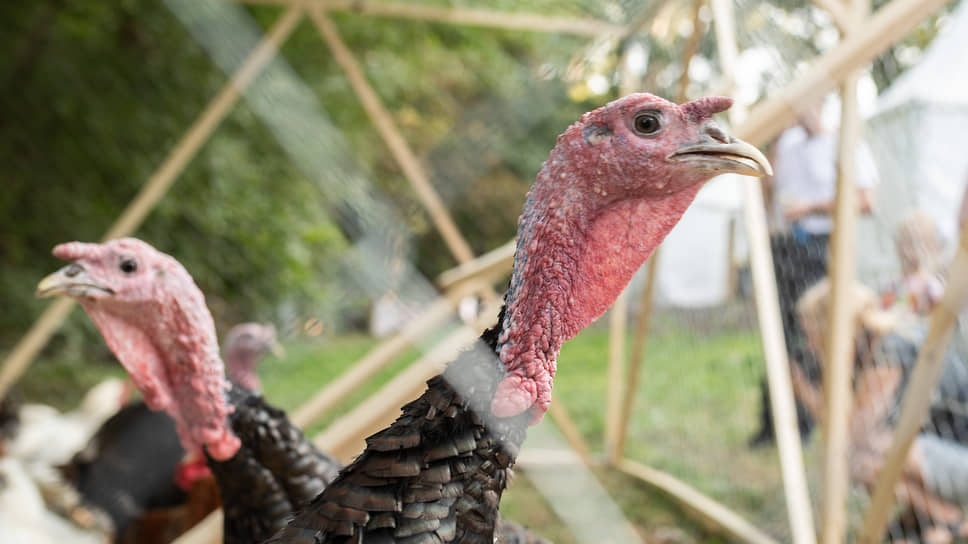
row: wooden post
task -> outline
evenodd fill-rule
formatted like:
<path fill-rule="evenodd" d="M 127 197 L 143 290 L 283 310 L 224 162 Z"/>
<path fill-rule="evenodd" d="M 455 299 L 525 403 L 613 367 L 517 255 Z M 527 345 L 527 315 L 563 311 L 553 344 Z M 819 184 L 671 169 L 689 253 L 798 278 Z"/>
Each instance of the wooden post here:
<path fill-rule="evenodd" d="M 753 544 L 776 544 L 776 541 L 727 507 L 703 494 L 694 488 L 669 474 L 627 459 L 622 459 L 616 464 L 619 470 L 663 492 L 684 508 L 701 522 L 704 526 L 717 533 L 726 535 L 732 541 Z"/>
<path fill-rule="evenodd" d="M 932 393 L 937 386 L 944 366 L 944 355 L 955 326 L 958 315 L 968 303 L 968 221 L 961 229 L 958 249 L 948 275 L 945 293 L 931 314 L 928 334 L 921 348 L 902 400 L 900 417 L 894 432 L 893 440 L 884 460 L 857 540 L 858 544 L 876 544 L 881 542 L 895 498 L 895 487 L 900 478 L 910 447 L 918 434 L 930 408 Z"/>
<path fill-rule="evenodd" d="M 448 247 L 459 263 L 467 263 L 474 259 L 473 253 L 434 188 L 427 174 L 399 131 L 391 115 L 384 107 L 373 89 L 367 81 L 359 65 L 341 38 L 337 30 L 318 4 L 309 7 L 309 15 L 323 39 L 331 50 L 333 57 L 342 68 L 360 100 L 364 108 L 419 198 Z"/>
<path fill-rule="evenodd" d="M 825 348 L 824 383 L 826 406 L 824 413 L 825 454 L 823 461 L 823 490 L 821 540 L 825 544 L 838 544 L 844 541 L 847 530 L 847 497 L 849 490 L 849 429 L 852 400 L 852 382 L 856 318 L 851 300 L 855 278 L 856 252 L 857 199 L 855 158 L 860 138 L 860 118 L 856 97 L 858 73 L 853 71 L 842 83 L 840 95 L 842 105 L 838 157 L 838 174 L 834 213 L 834 229 L 832 233 L 830 263 L 828 275 L 831 283 L 831 306 L 827 317 L 830 334 Z M 847 21 L 850 28 L 855 27 L 867 11 L 864 0 L 854 0 L 854 15 Z"/>
<path fill-rule="evenodd" d="M 164 195 L 186 166 L 235 104 L 243 91 L 273 57 L 281 45 L 289 36 L 303 15 L 302 7 L 290 6 L 280 17 L 231 78 L 186 132 L 179 142 L 104 236 L 105 240 L 126 236 L 135 230 Z M 73 308 L 72 301 L 65 299 L 52 302 L 6 359 L 0 372 L 0 399 L 26 369 Z"/>
<path fill-rule="evenodd" d="M 640 311 L 633 335 L 633 343 L 623 390 L 617 426 L 618 432 L 614 448 L 610 453 L 609 463 L 615 464 L 624 457 L 624 452 L 629 422 L 637 391 L 641 368 L 644 363 L 644 352 L 651 326 L 655 286 L 658 280 L 657 271 L 659 252 L 655 251 L 649 259 L 647 266 L 647 274 L 639 302 Z"/>
<path fill-rule="evenodd" d="M 736 246 L 736 233 L 737 229 L 736 222 L 736 217 L 731 217 L 728 224 L 727 239 L 727 254 L 726 261 L 727 275 L 725 291 L 729 300 L 733 299 L 738 294 L 738 273 L 735 260 Z"/>
<path fill-rule="evenodd" d="M 832 234 L 829 273 L 831 285 L 831 306 L 827 317 L 829 325 L 824 370 L 824 384 L 826 407 L 824 414 L 825 455 L 823 461 L 824 485 L 823 489 L 821 541 L 825 544 L 836 544 L 843 541 L 847 529 L 846 502 L 848 490 L 849 419 L 851 415 L 851 385 L 856 317 L 849 299 L 852 295 L 856 262 L 856 222 L 857 200 L 854 164 L 859 134 L 860 121 L 857 113 L 856 90 L 857 75 L 853 74 L 844 81 L 841 94 L 843 105 L 839 146 L 838 180 L 834 214 L 835 226 Z"/>
<path fill-rule="evenodd" d="M 607 372 L 607 388 L 605 422 L 604 434 L 606 454 L 609 459 L 613 458 L 618 443 L 620 410 L 621 410 L 625 361 L 625 348 L 627 331 L 628 295 L 627 290 L 623 290 L 610 308 L 608 317 L 609 327 L 609 352 Z"/>
<path fill-rule="evenodd" d="M 470 26 L 537 32 L 558 33 L 594 37 L 600 37 L 607 34 L 623 34 L 625 27 L 596 19 L 557 17 L 531 13 L 505 12 L 457 7 L 442 7 L 413 3 L 378 2 L 366 0 L 318 0 L 310 3 L 327 11 L 342 11 L 361 15 L 419 20 Z M 245 4 L 258 4 L 287 5 L 293 0 L 236 0 Z"/>
<path fill-rule="evenodd" d="M 767 374 L 771 406 L 773 411 L 775 433 L 780 459 L 788 517 L 794 544 L 812 544 L 816 541 L 813 518 L 801 449 L 780 314 L 762 196 L 759 185 L 750 178 L 744 178 L 745 214 L 756 303 Z M 732 8 L 726 0 L 711 0 L 722 73 L 733 73 L 737 54 Z M 741 108 L 735 106 L 729 111 L 735 127 L 747 126 L 746 122 L 740 124 Z"/>

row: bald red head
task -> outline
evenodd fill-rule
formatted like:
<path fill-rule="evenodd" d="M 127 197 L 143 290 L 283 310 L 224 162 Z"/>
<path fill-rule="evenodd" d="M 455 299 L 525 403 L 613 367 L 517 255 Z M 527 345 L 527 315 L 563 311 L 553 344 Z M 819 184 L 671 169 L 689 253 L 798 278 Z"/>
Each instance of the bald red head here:
<path fill-rule="evenodd" d="M 562 343 L 593 321 L 609 307 L 633 275 L 680 218 L 704 182 L 725 171 L 759 176 L 770 171 L 766 159 L 753 147 L 727 135 L 711 118 L 730 107 L 732 99 L 709 96 L 680 106 L 651 94 L 639 93 L 623 97 L 585 115 L 561 135 L 536 180 L 519 221 L 518 244 L 498 351 L 510 374 L 499 387 L 491 407 L 495 415 L 508 418 L 530 408 L 538 419 L 548 407 L 555 361 Z"/>
<path fill-rule="evenodd" d="M 230 410 L 225 398 L 227 384 L 219 355 L 213 320 L 201 292 L 185 269 L 174 259 L 133 237 L 98 244 L 71 242 L 54 247 L 54 255 L 72 263 L 42 281 L 37 294 L 44 296 L 63 294 L 76 298 L 98 327 L 109 346 L 129 373 L 150 408 L 157 410 L 165 409 L 176 421 L 178 432 L 187 451 L 204 446 L 215 459 L 228 459 L 239 448 L 239 442 L 225 424 Z"/>

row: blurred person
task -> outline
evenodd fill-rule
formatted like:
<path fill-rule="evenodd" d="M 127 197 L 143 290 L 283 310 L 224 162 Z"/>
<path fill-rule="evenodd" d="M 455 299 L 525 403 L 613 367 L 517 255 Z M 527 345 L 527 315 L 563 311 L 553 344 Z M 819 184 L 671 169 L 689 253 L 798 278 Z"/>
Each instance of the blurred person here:
<path fill-rule="evenodd" d="M 827 258 L 829 238 L 833 225 L 832 213 L 836 191 L 838 144 L 838 133 L 825 126 L 822 120 L 823 101 L 819 101 L 799 113 L 797 124 L 783 132 L 772 149 L 775 175 L 764 180 L 764 192 L 768 209 L 778 210 L 780 218 L 774 217 L 771 244 L 782 321 L 789 359 L 801 365 L 801 369 L 813 380 L 819 380 L 818 370 L 809 350 L 804 349 L 802 332 L 798 327 L 794 305 L 804 290 L 827 275 Z M 875 186 L 878 182 L 877 172 L 870 149 L 863 142 L 858 146 L 855 158 L 855 182 L 857 187 L 859 212 L 868 215 L 872 210 Z M 749 440 L 752 447 L 765 445 L 773 441 L 773 424 L 766 379 L 762 380 L 761 429 Z M 805 439 L 809 436 L 813 423 L 808 410 L 798 404 L 797 409 L 799 431 Z"/>
<path fill-rule="evenodd" d="M 888 285 L 882 292 L 882 306 L 887 307 L 901 305 L 922 316 L 927 315 L 942 295 L 944 288 L 943 274 L 946 270 L 945 242 L 940 230 L 931 214 L 923 210 L 916 210 L 907 214 L 900 222 L 895 233 L 895 244 L 902 277 Z"/>
<path fill-rule="evenodd" d="M 853 399 L 849 429 L 850 443 L 848 456 L 851 479 L 871 491 L 875 485 L 898 420 L 903 392 L 916 361 L 924 330 L 909 309 L 897 307 L 890 311 L 880 310 L 874 291 L 856 283 L 845 301 L 856 323 L 853 383 Z M 941 385 L 933 396 L 930 418 L 910 449 L 896 492 L 900 501 L 909 507 L 916 521 L 912 527 L 918 531 L 922 542 L 942 544 L 968 536 L 968 525 L 964 517 L 964 507 L 968 502 L 968 434 L 959 431 L 968 430 L 968 419 L 965 412 L 968 375 L 961 348 L 955 344 L 947 350 Z M 828 281 L 824 280 L 809 289 L 796 305 L 808 348 L 823 368 L 830 298 Z M 791 379 L 795 396 L 817 418 L 823 418 L 824 403 L 822 390 L 806 376 L 798 365 L 791 365 Z"/>

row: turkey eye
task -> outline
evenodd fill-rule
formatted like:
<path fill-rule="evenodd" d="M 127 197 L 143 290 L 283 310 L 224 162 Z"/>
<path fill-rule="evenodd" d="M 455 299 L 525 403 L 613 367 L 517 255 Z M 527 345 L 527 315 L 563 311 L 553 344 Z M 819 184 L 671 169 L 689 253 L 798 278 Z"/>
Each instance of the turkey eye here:
<path fill-rule="evenodd" d="M 120 264 L 120 270 L 125 273 L 128 274 L 134 273 L 137 269 L 137 262 L 133 259 L 124 259 Z"/>
<path fill-rule="evenodd" d="M 658 132 L 661 127 L 661 123 L 658 114 L 650 112 L 638 114 L 634 119 L 633 124 L 634 130 L 641 135 L 652 135 Z"/>

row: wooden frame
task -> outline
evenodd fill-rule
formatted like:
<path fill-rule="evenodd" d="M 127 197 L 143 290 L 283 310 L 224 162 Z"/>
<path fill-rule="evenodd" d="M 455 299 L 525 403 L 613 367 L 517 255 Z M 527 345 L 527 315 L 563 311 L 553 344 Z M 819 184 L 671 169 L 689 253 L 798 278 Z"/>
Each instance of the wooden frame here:
<path fill-rule="evenodd" d="M 634 32 L 635 25 L 624 27 L 599 21 L 489 12 L 484 10 L 452 9 L 356 0 L 309 1 L 289 0 L 239 0 L 244 2 L 274 4 L 287 8 L 227 84 L 213 99 L 118 220 L 108 231 L 104 238 L 123 236 L 136 229 L 239 98 L 240 94 L 288 38 L 308 7 L 312 10 L 313 19 L 330 45 L 341 44 L 333 26 L 326 20 L 324 10 L 337 10 L 377 16 L 397 17 L 496 28 L 565 33 L 597 37 L 604 34 L 622 36 Z M 755 144 L 761 144 L 771 139 L 794 118 L 795 112 L 792 105 L 818 98 L 847 76 L 849 72 L 866 63 L 943 4 L 945 0 L 893 0 L 843 41 L 839 47 L 823 57 L 784 92 L 760 105 L 735 131 L 736 136 Z M 931 384 L 939 365 L 928 360 L 943 349 L 944 329 L 949 323 L 954 302 L 945 305 L 948 313 L 934 318 L 932 331 L 911 382 L 898 432 L 898 440 L 875 495 L 875 501 L 865 521 L 866 534 L 877 534 L 878 519 L 892 495 L 893 486 L 890 482 L 893 461 L 906 453 L 905 434 L 918 423 L 917 413 Z M 775 301 L 775 284 L 773 291 L 767 286 L 763 295 L 757 296 L 766 357 L 771 366 L 771 389 L 782 392 L 773 400 L 779 426 L 777 436 L 782 452 L 799 451 L 799 441 L 789 438 L 792 401 L 784 400 L 789 392 L 789 376 L 777 361 L 785 362 L 782 337 L 777 324 L 777 312 L 767 303 L 760 304 L 759 299 Z M 7 358 L 0 369 L 0 397 L 25 369 L 73 306 L 69 300 L 58 300 L 51 304 Z M 796 484 L 798 471 L 783 464 L 788 509 L 800 511 L 790 519 L 796 543 L 811 542 L 813 531 L 809 502 L 805 500 L 805 485 Z M 386 140 L 417 191 L 421 192 L 420 168 L 414 157 L 377 101 L 368 107 L 368 112 Z M 717 36 L 729 34 L 728 39 L 719 39 L 722 55 L 732 60 L 737 55 L 732 35 L 731 15 L 723 16 L 725 0 L 711 0 L 716 16 Z M 759 246 L 755 253 L 760 256 L 765 243 L 765 222 L 754 213 L 747 213 L 747 224 L 751 234 L 751 245 Z M 352 433 L 332 426 L 331 433 L 319 438 L 337 446 L 362 432 L 358 425 Z M 469 250 L 458 249 L 459 230 L 448 244 L 460 262 L 465 263 L 474 258 Z M 484 267 L 489 275 L 510 267 L 511 258 L 503 256 Z M 949 296 L 961 305 L 968 296 L 968 286 L 949 287 Z M 747 190 L 748 210 L 756 209 L 760 192 L 751 184 Z M 344 44 L 341 63 L 349 78 L 355 64 Z M 621 460 L 619 466 L 645 480 L 650 479 L 629 460 Z M 762 279 L 770 268 L 768 260 L 756 256 L 754 266 Z M 968 272 L 968 256 L 963 245 L 956 265 L 963 275 Z M 361 97 L 368 92 L 376 96 L 360 74 L 354 86 Z M 346 393 L 332 391 L 316 409 L 317 415 L 333 403 L 333 398 Z M 200 527 L 221 527 L 216 514 Z M 371 369 L 365 369 L 352 383 L 362 383 Z M 188 534 L 177 542 L 202 542 Z M 406 380 L 408 386 L 417 383 L 415 370 Z M 701 503 L 708 499 L 699 495 L 685 501 Z M 431 212 L 439 229 L 443 215 Z M 431 203 L 436 194 L 425 193 L 424 199 Z M 308 410 L 301 418 L 310 421 L 313 415 Z M 838 0 L 817 0 L 821 6 Z M 580 445 L 580 435 L 571 431 Z M 441 209 L 430 203 L 428 210 Z M 431 368 L 418 365 L 422 372 Z"/>
<path fill-rule="evenodd" d="M 519 13 L 499 12 L 482 9 L 437 7 L 429 5 L 372 1 L 366 0 L 311 0 L 305 3 L 311 8 L 321 8 L 326 11 L 338 11 L 370 16 L 387 17 L 510 30 L 571 34 L 581 36 L 598 37 L 609 34 L 621 35 L 626 31 L 626 27 L 594 19 L 584 19 L 548 16 L 531 13 Z M 245 4 L 267 4 L 283 6 L 291 4 L 294 0 L 236 0 Z"/>
<path fill-rule="evenodd" d="M 831 304 L 827 318 L 830 332 L 827 344 L 823 377 L 826 406 L 824 412 L 824 449 L 821 541 L 825 544 L 837 544 L 845 540 L 847 533 L 847 498 L 849 490 L 849 429 L 852 412 L 852 383 L 856 316 L 852 314 L 851 300 L 855 281 L 856 257 L 857 194 L 856 183 L 856 154 L 860 139 L 861 121 L 856 97 L 859 73 L 853 71 L 841 84 L 840 93 L 842 105 L 838 148 L 836 198 L 833 212 L 834 226 L 831 238 L 828 272 L 831 288 Z M 822 2 L 838 22 L 842 34 L 848 35 L 869 11 L 867 0 L 855 0 L 839 15 L 835 9 L 842 5 L 836 0 Z"/>
<path fill-rule="evenodd" d="M 616 466 L 620 471 L 641 481 L 663 492 L 695 516 L 705 526 L 715 532 L 728 536 L 731 540 L 753 544 L 776 544 L 775 540 L 720 503 L 710 498 L 694 488 L 669 474 L 624 458 Z"/>

